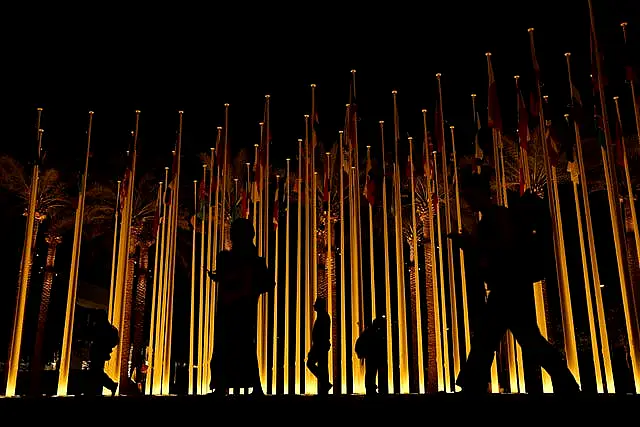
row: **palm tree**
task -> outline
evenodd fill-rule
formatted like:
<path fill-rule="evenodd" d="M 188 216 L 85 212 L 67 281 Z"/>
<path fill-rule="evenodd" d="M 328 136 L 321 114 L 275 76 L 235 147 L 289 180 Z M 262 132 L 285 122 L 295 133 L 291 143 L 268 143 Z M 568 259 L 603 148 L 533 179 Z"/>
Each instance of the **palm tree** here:
<path fill-rule="evenodd" d="M 30 245 L 35 246 L 40 226 L 45 219 L 59 210 L 68 207 L 70 200 L 65 191 L 65 185 L 60 178 L 60 174 L 56 169 L 49 168 L 42 170 L 38 184 L 33 239 Z M 24 165 L 12 157 L 5 155 L 0 157 L 0 188 L 19 198 L 21 214 L 27 216 L 29 200 L 31 190 L 30 175 L 25 169 Z M 29 286 L 31 275 L 31 265 L 20 267 L 28 269 L 27 287 Z"/>

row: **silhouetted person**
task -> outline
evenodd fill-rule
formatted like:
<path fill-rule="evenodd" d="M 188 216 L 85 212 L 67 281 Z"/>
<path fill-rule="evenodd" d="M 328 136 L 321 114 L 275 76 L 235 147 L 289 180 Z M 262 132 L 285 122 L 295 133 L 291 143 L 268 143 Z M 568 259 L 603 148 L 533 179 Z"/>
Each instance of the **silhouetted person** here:
<path fill-rule="evenodd" d="M 365 329 L 361 334 L 355 344 L 355 350 L 358 358 L 365 360 L 365 386 L 367 395 L 378 395 L 376 377 L 381 381 L 386 360 L 386 334 L 385 315 L 377 318 L 369 325 Z"/>
<path fill-rule="evenodd" d="M 119 342 L 119 336 L 117 328 L 109 323 L 107 313 L 103 310 L 96 312 L 96 317 L 92 325 L 90 335 L 89 375 L 89 379 L 85 393 L 88 395 L 102 395 L 103 387 L 109 389 L 114 395 L 119 385 L 110 378 L 104 370 L 105 363 L 110 359 L 113 348 L 117 346 Z"/>
<path fill-rule="evenodd" d="M 488 176 L 468 173 L 462 187 L 463 197 L 473 210 L 482 214 L 475 233 L 450 235 L 454 245 L 463 249 L 475 262 L 478 273 L 487 285 L 489 290 L 483 322 L 476 330 L 472 342 L 469 356 L 455 383 L 466 392 L 487 392 L 492 361 L 504 334 L 509 329 L 521 346 L 525 357 L 544 368 L 551 377 L 556 392 L 579 392 L 579 387 L 561 355 L 540 333 L 532 308 L 533 301 L 532 294 L 534 278 L 544 267 L 532 261 L 528 254 L 535 242 L 535 232 L 529 226 L 528 222 L 518 215 L 516 210 L 491 204 L 491 191 Z"/>
<path fill-rule="evenodd" d="M 328 353 L 331 346 L 330 342 L 331 330 L 331 319 L 326 307 L 326 300 L 320 296 L 314 303 L 314 309 L 317 313 L 312 332 L 312 342 L 307 358 L 307 367 L 313 375 L 317 378 L 318 386 L 318 394 L 327 394 L 332 386 L 329 379 L 328 362 Z"/>
<path fill-rule="evenodd" d="M 211 368 L 211 378 L 210 387 L 216 395 L 225 395 L 229 388 L 253 388 L 253 394 L 262 395 L 256 347 L 258 302 L 261 294 L 274 289 L 275 281 L 272 271 L 267 268 L 264 258 L 258 256 L 257 249 L 253 242 L 255 232 L 252 224 L 248 219 L 240 218 L 232 223 L 230 232 L 232 250 L 220 252 L 217 258 L 217 270 L 213 273 L 207 272 L 217 285 L 217 309 L 215 315 L 215 333 L 213 353 L 210 364 Z"/>

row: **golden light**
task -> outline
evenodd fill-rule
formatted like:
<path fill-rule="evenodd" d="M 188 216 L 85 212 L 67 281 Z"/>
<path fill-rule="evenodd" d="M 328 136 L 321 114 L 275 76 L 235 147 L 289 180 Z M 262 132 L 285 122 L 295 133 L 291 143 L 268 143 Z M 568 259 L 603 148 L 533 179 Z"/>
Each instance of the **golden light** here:
<path fill-rule="evenodd" d="M 568 52 L 564 54 L 565 57 L 569 57 L 572 55 L 570 54 L 572 53 Z"/>

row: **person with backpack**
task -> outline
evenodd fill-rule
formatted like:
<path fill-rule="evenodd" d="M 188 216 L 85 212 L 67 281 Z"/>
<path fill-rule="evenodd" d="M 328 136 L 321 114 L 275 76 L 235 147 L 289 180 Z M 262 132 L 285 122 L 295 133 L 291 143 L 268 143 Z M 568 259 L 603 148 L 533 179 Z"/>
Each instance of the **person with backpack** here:
<path fill-rule="evenodd" d="M 542 336 L 533 313 L 533 283 L 542 279 L 546 273 L 542 260 L 546 238 L 546 230 L 542 223 L 542 231 L 538 230 L 533 219 L 525 214 L 527 209 L 498 206 L 491 203 L 490 178 L 485 174 L 466 171 L 460 174 L 462 196 L 474 212 L 480 213 L 480 219 L 474 233 L 463 232 L 449 235 L 453 246 L 462 249 L 474 263 L 476 272 L 487 285 L 489 290 L 483 321 L 475 331 L 468 358 L 456 381 L 464 392 L 486 393 L 488 388 L 491 365 L 502 338 L 508 329 L 519 343 L 526 358 L 545 369 L 552 379 L 555 393 L 577 393 L 580 388 L 560 353 Z"/>
<path fill-rule="evenodd" d="M 367 395 L 378 395 L 378 388 L 376 381 L 376 376 L 379 382 L 383 382 L 383 369 L 386 362 L 386 332 L 385 317 L 384 315 L 373 320 L 371 324 L 367 326 L 356 341 L 354 350 L 359 359 L 365 361 L 365 387 Z"/>
<path fill-rule="evenodd" d="M 118 383 L 112 380 L 104 370 L 106 361 L 110 360 L 112 351 L 119 343 L 119 334 L 117 328 L 110 324 L 108 318 L 106 311 L 102 310 L 97 312 L 91 330 L 91 341 L 89 353 L 89 376 L 84 395 L 102 395 L 103 387 L 109 389 L 114 396 L 118 387 Z"/>
<path fill-rule="evenodd" d="M 330 341 L 331 331 L 331 317 L 327 311 L 326 300 L 322 297 L 318 297 L 315 302 L 313 307 L 317 314 L 313 327 L 311 337 L 311 347 L 308 353 L 306 366 L 317 379 L 318 389 L 318 395 L 326 395 L 332 387 L 329 377 L 328 362 L 328 355 L 331 345 Z"/>

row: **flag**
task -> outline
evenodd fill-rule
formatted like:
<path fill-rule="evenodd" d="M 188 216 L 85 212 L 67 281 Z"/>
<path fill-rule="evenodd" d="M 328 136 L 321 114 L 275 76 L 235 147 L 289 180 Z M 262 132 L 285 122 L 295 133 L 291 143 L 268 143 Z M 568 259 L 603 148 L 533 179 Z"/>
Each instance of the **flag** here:
<path fill-rule="evenodd" d="M 276 185 L 275 193 L 274 197 L 273 214 L 273 222 L 274 228 L 276 231 L 278 227 L 279 217 L 279 185 Z M 285 184 L 288 185 L 288 182 Z"/>
<path fill-rule="evenodd" d="M 528 152 L 529 151 L 528 142 L 532 139 L 529 131 L 529 116 L 527 111 L 527 107 L 523 96 L 521 91 L 518 89 L 518 130 L 519 144 L 522 149 Z"/>
<path fill-rule="evenodd" d="M 488 98 L 488 127 L 493 128 L 499 131 L 503 130 L 502 129 L 502 124 L 499 105 L 497 89 L 495 78 L 492 65 L 489 59 L 488 68 L 489 79 Z"/>
<path fill-rule="evenodd" d="M 624 139 L 623 132 L 621 126 L 620 120 L 615 120 L 616 124 L 615 131 L 615 139 L 616 159 L 616 163 L 619 167 L 624 168 L 624 145 L 623 137 Z"/>
<path fill-rule="evenodd" d="M 572 84 L 571 87 L 571 97 L 570 116 L 575 122 L 580 124 L 584 120 L 583 110 L 583 106 L 580 94 L 577 88 Z"/>
<path fill-rule="evenodd" d="M 476 114 L 476 128 L 474 146 L 475 144 L 475 151 L 474 156 L 476 160 L 481 161 L 484 157 L 484 153 L 481 147 L 479 137 L 481 129 L 481 124 L 480 115 L 477 111 Z"/>
<path fill-rule="evenodd" d="M 372 163 L 369 155 L 367 159 L 365 175 L 366 179 L 364 195 L 371 206 L 375 206 L 375 189 L 376 191 L 375 181 L 373 176 L 373 172 Z"/>
<path fill-rule="evenodd" d="M 445 142 L 444 125 L 441 108 L 439 101 L 437 99 L 434 117 L 434 127 L 438 130 L 436 136 L 437 146 L 436 150 L 442 154 Z"/>
<path fill-rule="evenodd" d="M 119 192 L 119 197 L 120 201 L 119 206 L 120 214 L 123 211 L 128 193 L 128 189 L 130 177 L 130 170 L 128 166 L 124 174 L 123 180 L 122 180 Z"/>
<path fill-rule="evenodd" d="M 198 196 L 198 206 L 199 208 L 197 214 L 197 219 L 202 220 L 206 217 L 207 196 L 208 194 L 204 178 L 200 183 L 199 187 Z"/>
<path fill-rule="evenodd" d="M 547 144 L 548 150 L 549 159 L 552 166 L 557 166 L 560 154 L 560 142 L 558 137 L 557 130 L 554 125 L 551 124 L 551 121 L 547 121 L 547 124 L 545 132 L 545 143 Z"/>

